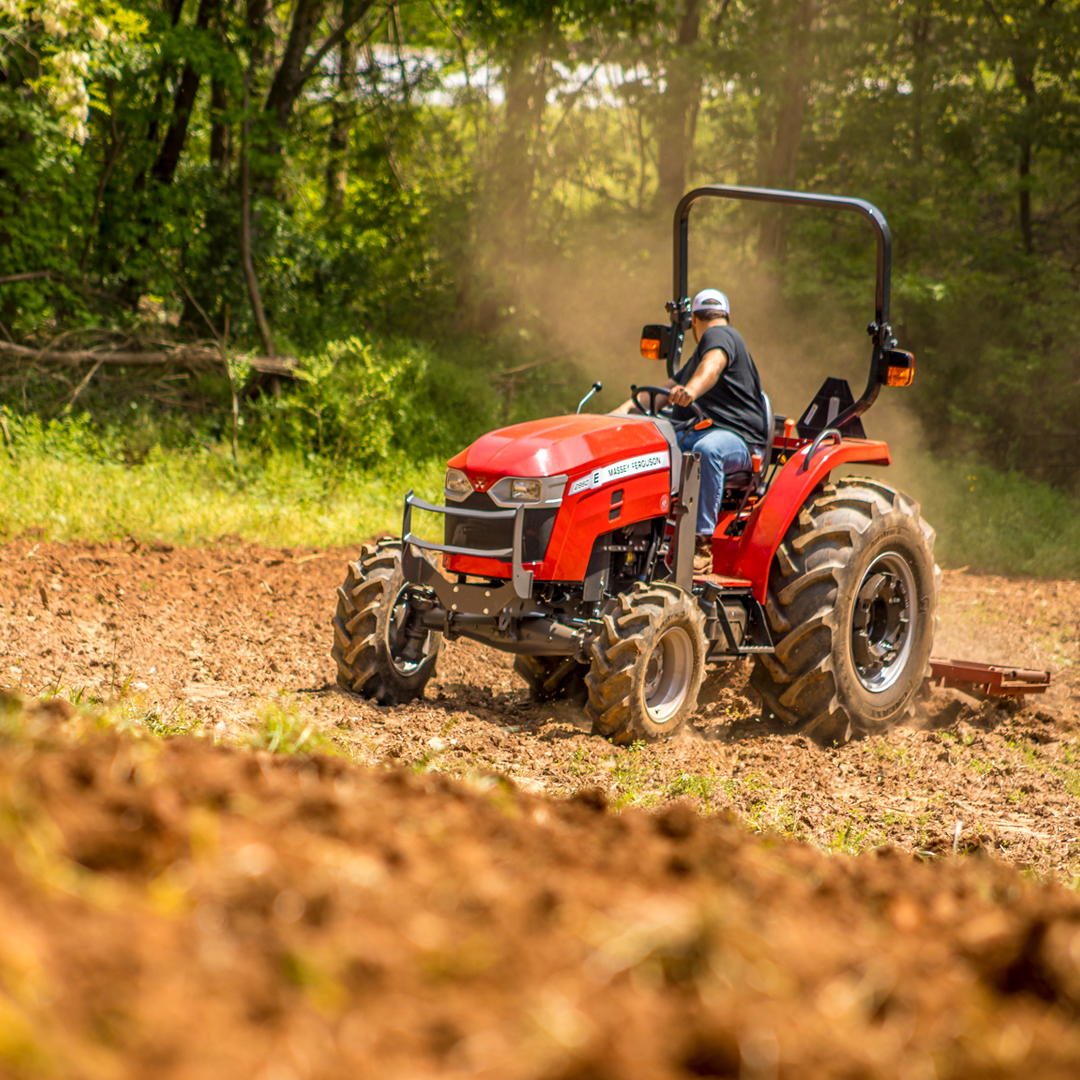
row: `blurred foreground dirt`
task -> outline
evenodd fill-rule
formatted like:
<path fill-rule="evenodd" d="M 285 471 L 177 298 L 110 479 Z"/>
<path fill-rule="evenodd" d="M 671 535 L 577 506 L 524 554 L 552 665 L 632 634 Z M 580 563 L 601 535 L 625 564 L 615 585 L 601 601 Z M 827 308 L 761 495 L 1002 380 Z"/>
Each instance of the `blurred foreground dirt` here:
<path fill-rule="evenodd" d="M 595 788 L 561 803 L 515 791 L 496 779 L 467 785 L 435 775 L 226 748 L 188 736 L 163 741 L 96 731 L 59 701 L 21 713 L 8 699 L 0 771 L 0 979 L 0 1069 L 22 1077 L 416 1077 L 446 1075 L 601 1080 L 695 1077 L 1067 1077 L 1080 1071 L 1080 901 L 1071 889 L 1030 883 L 998 859 L 921 862 L 888 846 L 860 859 L 827 855 L 798 842 L 754 835 L 725 816 L 702 817 L 686 804 L 612 814 Z"/>

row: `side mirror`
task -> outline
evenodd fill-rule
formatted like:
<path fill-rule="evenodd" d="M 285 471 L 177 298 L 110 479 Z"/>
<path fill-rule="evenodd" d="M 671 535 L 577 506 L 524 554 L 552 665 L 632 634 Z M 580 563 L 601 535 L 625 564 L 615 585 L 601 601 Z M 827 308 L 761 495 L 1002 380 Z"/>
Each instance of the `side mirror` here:
<path fill-rule="evenodd" d="M 646 325 L 641 332 L 640 352 L 643 357 L 650 360 L 663 361 L 667 359 L 670 344 L 671 328 L 666 325 Z"/>
<path fill-rule="evenodd" d="M 908 386 L 912 384 L 914 373 L 914 353 L 893 349 L 885 349 L 882 354 L 879 371 L 879 381 L 890 386 Z"/>

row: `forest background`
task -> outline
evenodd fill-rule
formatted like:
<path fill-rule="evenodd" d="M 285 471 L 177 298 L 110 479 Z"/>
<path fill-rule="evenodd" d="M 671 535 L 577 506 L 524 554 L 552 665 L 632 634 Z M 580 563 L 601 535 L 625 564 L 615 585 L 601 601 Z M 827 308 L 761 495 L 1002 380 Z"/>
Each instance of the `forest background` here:
<path fill-rule="evenodd" d="M 0 538 L 32 531 L 54 538 L 124 536 L 182 542 L 232 533 L 275 543 L 343 544 L 395 525 L 406 486 L 438 494 L 444 459 L 488 427 L 571 409 L 597 376 L 605 382 L 600 409 L 660 375 L 636 354 L 639 326 L 664 320 L 670 285 L 671 214 L 680 195 L 697 182 L 725 182 L 862 196 L 883 209 L 894 232 L 893 328 L 917 359 L 915 386 L 885 393 L 865 421 L 894 444 L 894 479 L 923 500 L 946 565 L 1043 574 L 1080 574 L 1080 0 L 390 0 L 0 0 L 0 430 Z M 690 286 L 727 290 L 778 412 L 799 415 L 826 373 L 847 377 L 859 392 L 870 350 L 864 329 L 872 314 L 873 237 L 853 215 L 722 207 L 693 211 Z M 296 378 L 273 373 L 296 359 Z"/>

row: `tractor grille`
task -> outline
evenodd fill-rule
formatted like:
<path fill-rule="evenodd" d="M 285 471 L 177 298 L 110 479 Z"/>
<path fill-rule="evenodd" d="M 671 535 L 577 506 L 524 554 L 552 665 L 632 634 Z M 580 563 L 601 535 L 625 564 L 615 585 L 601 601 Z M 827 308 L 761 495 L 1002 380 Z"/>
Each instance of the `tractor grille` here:
<path fill-rule="evenodd" d="M 445 544 L 478 549 L 512 548 L 514 523 L 513 518 L 497 518 L 489 520 L 454 515 L 453 507 L 477 511 L 496 511 L 506 509 L 495 504 L 486 493 L 474 492 L 461 502 L 446 502 L 447 510 L 445 521 Z M 523 548 L 522 561 L 526 563 L 540 562 L 544 559 L 559 507 L 525 509 L 523 527 Z"/>

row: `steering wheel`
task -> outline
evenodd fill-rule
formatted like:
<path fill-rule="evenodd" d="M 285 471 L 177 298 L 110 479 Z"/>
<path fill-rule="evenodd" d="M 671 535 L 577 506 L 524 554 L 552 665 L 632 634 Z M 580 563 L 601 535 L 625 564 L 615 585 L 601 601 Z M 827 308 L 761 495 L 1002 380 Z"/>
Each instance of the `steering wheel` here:
<path fill-rule="evenodd" d="M 674 420 L 669 412 L 664 412 L 670 407 L 666 406 L 661 410 L 656 407 L 657 396 L 661 394 L 667 396 L 672 388 L 667 388 L 649 385 L 641 386 L 631 385 L 631 399 L 637 407 L 641 408 L 638 398 L 638 394 L 644 392 L 649 394 L 648 408 L 642 410 L 647 416 L 664 418 L 671 422 L 676 431 L 681 431 L 705 422 L 706 426 L 711 426 L 711 422 L 695 401 L 686 406 L 696 414 L 692 417 L 684 420 Z"/>

